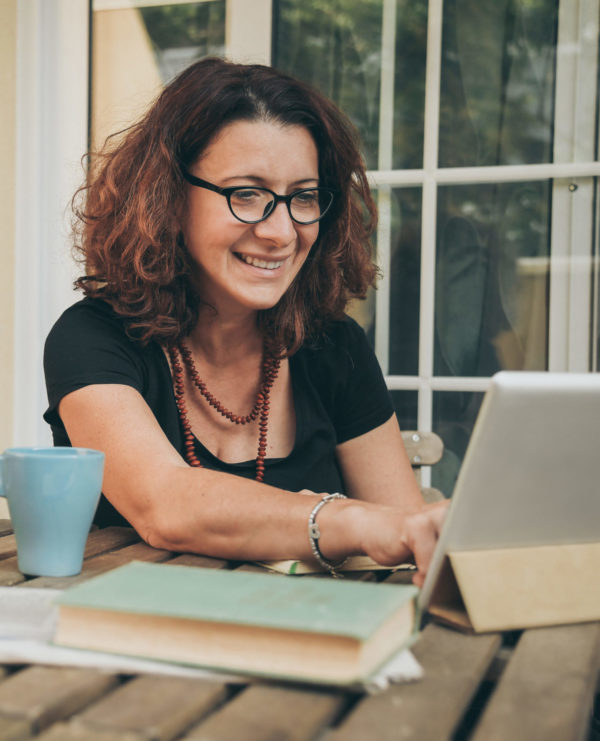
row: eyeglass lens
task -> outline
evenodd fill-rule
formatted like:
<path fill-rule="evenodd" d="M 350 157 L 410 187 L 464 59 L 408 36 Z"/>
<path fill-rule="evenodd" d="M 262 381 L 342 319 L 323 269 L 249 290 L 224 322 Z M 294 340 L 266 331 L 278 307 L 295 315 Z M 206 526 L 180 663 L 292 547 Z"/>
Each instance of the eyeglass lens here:
<path fill-rule="evenodd" d="M 240 188 L 231 192 L 229 197 L 230 207 L 236 217 L 244 221 L 251 222 L 260 221 L 272 212 L 274 205 L 274 197 L 270 191 L 256 188 Z M 332 192 L 316 189 L 304 189 L 293 195 L 289 202 L 290 215 L 296 222 L 305 224 L 316 221 L 321 218 L 330 206 L 333 198 Z"/>

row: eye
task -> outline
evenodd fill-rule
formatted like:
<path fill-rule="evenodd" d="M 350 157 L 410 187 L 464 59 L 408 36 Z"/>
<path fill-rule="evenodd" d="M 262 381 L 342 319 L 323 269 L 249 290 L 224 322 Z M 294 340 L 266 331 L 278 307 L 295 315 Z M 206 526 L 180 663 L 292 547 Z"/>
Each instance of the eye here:
<path fill-rule="evenodd" d="M 308 190 L 299 192 L 293 196 L 295 202 L 298 206 L 302 206 L 311 207 L 317 205 L 318 201 L 318 191 L 314 190 Z"/>
<path fill-rule="evenodd" d="M 231 193 L 231 199 L 234 203 L 248 205 L 256 202 L 260 200 L 264 200 L 267 195 L 265 192 L 257 189 L 246 188 L 236 190 Z"/>

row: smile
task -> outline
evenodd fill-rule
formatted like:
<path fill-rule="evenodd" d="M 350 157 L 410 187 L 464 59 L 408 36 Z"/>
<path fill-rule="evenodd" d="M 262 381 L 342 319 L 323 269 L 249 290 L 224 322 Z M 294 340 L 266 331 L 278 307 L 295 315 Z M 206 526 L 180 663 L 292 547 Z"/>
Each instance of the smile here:
<path fill-rule="evenodd" d="M 237 257 L 246 263 L 255 267 L 261 268 L 269 270 L 273 270 L 281 266 L 284 262 L 284 260 L 274 261 L 267 261 L 252 257 L 236 253 Z"/>

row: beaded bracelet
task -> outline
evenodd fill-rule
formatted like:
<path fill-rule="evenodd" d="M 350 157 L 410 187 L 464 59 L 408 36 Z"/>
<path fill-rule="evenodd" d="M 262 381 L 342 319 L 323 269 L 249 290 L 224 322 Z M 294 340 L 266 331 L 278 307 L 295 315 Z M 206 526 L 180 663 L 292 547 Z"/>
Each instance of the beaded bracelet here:
<path fill-rule="evenodd" d="M 346 499 L 347 497 L 339 492 L 325 495 L 313 509 L 309 515 L 308 526 L 308 534 L 312 552 L 316 561 L 336 578 L 340 576 L 336 571 L 345 563 L 348 558 L 343 558 L 340 562 L 334 563 L 325 558 L 320 549 L 318 542 L 321 536 L 320 528 L 316 522 L 316 515 L 325 504 L 336 499 Z"/>

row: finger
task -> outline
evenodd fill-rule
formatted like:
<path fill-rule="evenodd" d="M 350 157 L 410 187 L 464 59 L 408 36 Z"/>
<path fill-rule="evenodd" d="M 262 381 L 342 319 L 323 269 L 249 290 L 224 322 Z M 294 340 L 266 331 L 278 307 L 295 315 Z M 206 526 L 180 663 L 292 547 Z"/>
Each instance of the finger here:
<path fill-rule="evenodd" d="M 418 575 L 424 579 L 428 569 L 438 538 L 443 518 L 432 512 L 424 512 L 411 518 L 408 527 L 408 536 L 405 542 L 412 551 L 418 571 Z"/>
<path fill-rule="evenodd" d="M 449 509 L 450 499 L 445 501 L 436 503 L 431 511 L 432 522 L 436 530 L 438 537 L 441 531 L 441 530 Z"/>
<path fill-rule="evenodd" d="M 418 571 L 412 576 L 412 581 L 414 585 L 420 588 L 422 588 L 425 580 L 425 575 Z"/>

